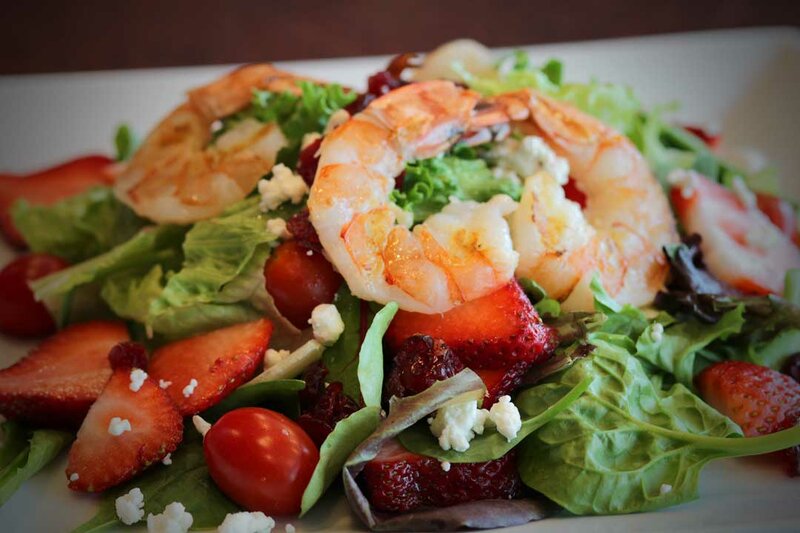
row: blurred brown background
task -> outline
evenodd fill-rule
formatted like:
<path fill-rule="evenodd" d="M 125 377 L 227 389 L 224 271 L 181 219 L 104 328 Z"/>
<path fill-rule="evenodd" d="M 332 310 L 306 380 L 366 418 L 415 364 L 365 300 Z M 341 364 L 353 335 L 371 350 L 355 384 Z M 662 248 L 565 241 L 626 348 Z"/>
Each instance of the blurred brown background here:
<path fill-rule="evenodd" d="M 595 39 L 649 34 L 764 25 L 800 26 L 800 1 L 728 0 L 677 0 L 668 2 L 609 0 L 508 0 L 504 1 L 446 0 L 347 1 L 319 0 L 294 1 L 248 0 L 215 1 L 205 0 L 30 0 L 17 2 L 5 1 L 0 9 L 0 74 L 151 67 L 380 54 L 427 49 L 454 37 L 467 36 L 497 46 Z"/>

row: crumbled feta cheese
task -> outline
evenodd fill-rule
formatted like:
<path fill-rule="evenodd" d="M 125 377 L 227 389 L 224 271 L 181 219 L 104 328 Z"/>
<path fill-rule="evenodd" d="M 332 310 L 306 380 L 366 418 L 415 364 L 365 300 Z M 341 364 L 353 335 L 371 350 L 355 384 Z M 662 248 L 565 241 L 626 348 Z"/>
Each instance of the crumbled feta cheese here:
<path fill-rule="evenodd" d="M 673 489 L 672 485 L 668 484 L 662 484 L 660 487 L 659 492 L 662 496 L 670 493 Z"/>
<path fill-rule="evenodd" d="M 284 349 L 279 350 L 271 349 L 271 348 L 266 351 L 264 359 L 264 366 L 267 368 L 274 366 L 287 357 L 292 353 L 288 350 Z"/>
<path fill-rule="evenodd" d="M 324 131 L 325 136 L 346 122 L 350 119 L 350 115 L 348 111 L 344 109 L 339 109 L 331 115 Z"/>
<path fill-rule="evenodd" d="M 320 304 L 315 307 L 308 322 L 311 324 L 314 338 L 323 345 L 330 346 L 336 342 L 344 330 L 344 324 L 340 314 L 335 305 L 331 304 Z"/>
<path fill-rule="evenodd" d="M 501 396 L 495 404 L 489 409 L 489 418 L 495 425 L 499 433 L 505 437 L 509 442 L 515 438 L 522 426 L 520 414 L 518 409 L 511 400 L 510 396 Z"/>
<path fill-rule="evenodd" d="M 401 225 L 410 229 L 413 224 L 413 215 L 412 213 L 401 208 L 395 204 L 390 202 L 389 208 L 395 216 L 396 222 Z"/>
<path fill-rule="evenodd" d="M 228 513 L 223 522 L 218 528 L 218 533 L 270 533 L 275 526 L 275 522 L 272 518 L 267 516 L 262 512 L 246 512 Z"/>
<path fill-rule="evenodd" d="M 313 250 L 309 249 L 308 251 L 307 249 L 306 255 L 310 257 L 314 255 L 314 254 Z"/>
<path fill-rule="evenodd" d="M 520 140 L 509 138 L 498 144 L 494 151 L 493 155 L 497 159 L 496 172 L 506 176 L 513 172 L 518 176 L 529 177 L 541 170 L 551 175 L 559 184 L 564 185 L 569 181 L 569 165 L 566 159 L 559 157 L 544 141 L 540 136 L 527 136 Z"/>
<path fill-rule="evenodd" d="M 290 201 L 294 204 L 299 204 L 309 189 L 302 177 L 292 172 L 289 168 L 282 164 L 273 166 L 271 179 L 263 179 L 258 182 L 258 191 L 261 196 L 260 209 L 263 211 L 268 211 L 276 208 L 286 201 Z"/>
<path fill-rule="evenodd" d="M 159 379 L 159 386 L 161 389 L 165 389 L 172 385 L 172 382 L 167 380 Z"/>
<path fill-rule="evenodd" d="M 178 502 L 173 502 L 166 506 L 163 513 L 157 515 L 149 514 L 147 518 L 147 528 L 149 533 L 187 533 L 193 522 L 193 518 L 191 514 L 186 511 L 184 506 Z"/>
<path fill-rule="evenodd" d="M 172 462 L 171 453 L 168 453 L 161 461 L 163 465 L 168 466 L 172 465 Z"/>
<path fill-rule="evenodd" d="M 125 431 L 131 431 L 131 425 L 129 420 L 118 417 L 113 417 L 110 421 L 108 429 L 108 433 L 114 436 L 118 436 L 122 435 Z"/>
<path fill-rule="evenodd" d="M 272 218 L 267 221 L 266 226 L 267 230 L 271 233 L 277 237 L 281 239 L 287 239 L 292 237 L 287 228 L 287 224 L 285 220 L 281 218 Z"/>
<path fill-rule="evenodd" d="M 143 494 L 139 488 L 133 488 L 127 493 L 115 499 L 115 508 L 117 516 L 121 522 L 127 525 L 131 525 L 136 523 L 143 519 L 144 515 L 144 498 Z"/>
<path fill-rule="evenodd" d="M 448 461 L 441 461 L 440 464 L 441 467 L 444 472 L 449 472 L 451 468 L 451 463 Z"/>
<path fill-rule="evenodd" d="M 446 406 L 438 410 L 430 427 L 432 434 L 437 437 L 440 447 L 445 451 L 452 449 L 459 452 L 463 452 L 469 449 L 469 444 L 476 434 L 483 434 L 484 426 L 489 416 L 489 412 L 484 409 L 478 409 L 476 399 L 465 402 Z"/>
<path fill-rule="evenodd" d="M 130 376 L 130 390 L 134 392 L 138 392 L 141 388 L 148 377 L 147 373 L 140 369 L 136 368 L 131 371 Z"/>
<path fill-rule="evenodd" d="M 182 393 L 186 398 L 190 397 L 194 392 L 194 391 L 198 384 L 198 382 L 196 379 L 192 378 L 189 383 L 183 388 Z"/>
<path fill-rule="evenodd" d="M 68 478 L 70 482 L 74 482 L 79 480 L 80 477 L 78 473 L 73 473 L 71 474 L 70 474 L 69 478 Z"/>
<path fill-rule="evenodd" d="M 653 341 L 657 343 L 663 341 L 664 328 L 661 323 L 655 322 L 651 327 L 651 334 Z"/>
<path fill-rule="evenodd" d="M 295 533 L 295 527 L 291 524 L 286 524 L 285 529 L 285 533 Z"/>
<path fill-rule="evenodd" d="M 197 415 L 193 415 L 192 420 L 193 424 L 196 430 L 204 437 L 206 433 L 210 430 L 211 424 L 206 421 L 201 417 Z"/>
<path fill-rule="evenodd" d="M 756 195 L 750 190 L 741 177 L 737 176 L 732 181 L 731 187 L 739 199 L 744 205 L 748 209 L 752 210 L 757 209 L 757 202 Z"/>
<path fill-rule="evenodd" d="M 301 150 L 303 150 L 318 140 L 322 138 L 322 134 L 315 132 L 304 134 L 301 143 Z"/>

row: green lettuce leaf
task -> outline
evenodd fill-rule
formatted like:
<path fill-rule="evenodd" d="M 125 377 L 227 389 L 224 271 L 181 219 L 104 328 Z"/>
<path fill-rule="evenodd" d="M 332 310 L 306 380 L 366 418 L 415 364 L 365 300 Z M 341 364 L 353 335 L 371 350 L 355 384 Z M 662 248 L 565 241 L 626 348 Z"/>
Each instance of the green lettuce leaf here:
<path fill-rule="evenodd" d="M 266 91 L 254 91 L 253 98 L 250 107 L 243 111 L 225 119 L 222 128 L 214 134 L 219 136 L 241 120 L 251 117 L 263 122 L 277 122 L 287 140 L 287 145 L 278 153 L 277 162 L 285 164 L 291 168 L 295 167 L 303 136 L 308 133 L 322 132 L 332 114 L 352 102 L 358 96 L 352 91 L 346 92 L 339 84 L 320 85 L 307 81 L 300 81 L 299 85 L 301 89 L 301 95 L 295 95 L 289 92 L 277 93 Z"/>
<path fill-rule="evenodd" d="M 74 529 L 72 533 L 86 533 L 123 528 L 122 524 L 117 517 L 115 507 L 115 499 L 136 487 L 140 488 L 144 496 L 144 515 L 161 513 L 168 504 L 176 501 L 182 503 L 194 519 L 191 529 L 212 529 L 221 524 L 227 514 L 240 511 L 239 507 L 228 499 L 216 486 L 209 475 L 204 456 L 202 442 L 194 428 L 187 428 L 184 442 L 178 450 L 172 453 L 172 464 L 168 466 L 156 464 L 132 481 L 109 490 L 103 495 L 97 514 L 87 522 Z"/>
<path fill-rule="evenodd" d="M 0 507 L 4 505 L 21 486 L 25 482 L 49 464 L 74 438 L 71 434 L 59 431 L 49 430 L 36 430 L 30 431 L 14 422 L 8 421 L 2 423 L 2 431 L 3 439 L 0 448 Z"/>
<path fill-rule="evenodd" d="M 70 197 L 48 206 L 31 204 L 21 199 L 12 206 L 11 214 L 15 225 L 19 230 L 32 251 L 60 256 L 73 264 L 103 253 L 124 242 L 130 238 L 146 223 L 126 206 L 117 200 L 110 188 L 96 187 L 76 196 Z"/>
<path fill-rule="evenodd" d="M 114 143 L 116 151 L 116 161 L 126 161 L 130 159 L 138 146 L 138 139 L 131 129 L 127 124 L 120 124 L 117 129 L 114 138 Z"/>
<path fill-rule="evenodd" d="M 361 343 L 361 314 L 369 310 L 362 308 L 360 300 L 351 294 L 346 284 L 342 284 L 335 298 L 334 302 L 345 326 L 342 334 L 333 346 L 326 348 L 322 356 L 322 362 L 329 372 L 326 378 L 329 382 L 341 382 L 343 386 L 343 392 L 356 402 L 361 402 L 361 388 L 358 377 L 358 356 Z"/>
<path fill-rule="evenodd" d="M 451 155 L 442 155 L 429 159 L 414 161 L 407 164 L 402 189 L 392 191 L 392 200 L 400 207 L 414 214 L 414 223 L 420 223 L 433 214 L 438 212 L 450 202 L 449 197 L 454 196 L 462 200 L 487 201 L 496 194 L 507 194 L 517 201 L 521 195 L 521 185 L 512 179 L 495 177 L 485 160 L 473 157 L 470 151 L 457 150 Z"/>
<path fill-rule="evenodd" d="M 101 296 L 115 314 L 122 318 L 136 321 L 143 324 L 147 322 L 151 303 L 160 296 L 164 286 L 164 272 L 161 264 L 157 264 L 143 275 L 139 271 L 121 273 L 110 277 L 104 282 L 101 291 Z"/>
<path fill-rule="evenodd" d="M 587 378 L 593 379 L 590 387 L 576 402 L 524 441 L 519 448 L 518 467 L 524 483 L 575 514 L 617 514 L 654 510 L 696 499 L 700 472 L 709 461 L 718 458 L 762 454 L 800 444 L 800 427 L 757 438 L 741 438 L 741 431 L 735 424 L 710 407 L 679 383 L 664 392 L 650 380 L 638 358 L 633 357 L 624 349 L 593 335 L 589 341 L 597 347 L 592 356 L 581 360 L 546 383 L 531 389 L 530 394 L 541 394 L 543 404 L 550 404 L 549 395 L 559 396 Z"/>
<path fill-rule="evenodd" d="M 396 302 L 390 302 L 376 313 L 366 333 L 359 352 L 357 369 L 356 371 L 362 398 L 365 406 L 372 407 L 380 407 L 383 384 L 383 372 L 384 368 L 383 351 L 383 337 L 399 308 Z"/>

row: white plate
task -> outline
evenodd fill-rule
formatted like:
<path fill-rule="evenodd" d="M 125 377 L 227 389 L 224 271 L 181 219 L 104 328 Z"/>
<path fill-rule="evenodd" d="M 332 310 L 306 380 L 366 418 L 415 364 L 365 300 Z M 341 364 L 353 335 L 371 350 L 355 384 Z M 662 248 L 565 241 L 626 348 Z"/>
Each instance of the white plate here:
<path fill-rule="evenodd" d="M 741 30 L 527 47 L 537 62 L 556 56 L 565 62 L 567 79 L 578 81 L 594 78 L 629 84 L 647 106 L 678 100 L 683 104 L 675 116 L 679 121 L 721 128 L 727 145 L 750 146 L 764 153 L 778 169 L 791 196 L 800 198 L 800 151 L 797 144 L 797 122 L 800 117 L 800 30 L 788 28 Z M 143 134 L 180 99 L 184 90 L 214 78 L 229 67 L 201 67 L 153 70 L 1 77 L 0 170 L 7 172 L 36 169 L 82 153 L 111 151 L 111 139 L 116 125 L 124 121 Z M 700 500 L 656 513 L 607 517 L 558 518 L 505 530 L 509 532 L 565 530 L 582 533 L 608 531 L 797 531 L 800 527 L 800 480 L 787 478 L 779 467 L 761 458 L 712 462 L 701 477 Z M 65 486 L 63 457 L 26 484 L 0 511 L 0 531 L 67 531 L 91 517 L 95 509 L 94 499 L 69 493 Z M 362 86 L 366 76 L 386 63 L 383 57 L 284 63 L 281 67 L 325 79 Z M 300 531 L 326 528 L 340 531 L 361 528 L 351 518 L 343 501 L 331 495 L 307 520 L 293 522 Z M 0 368 L 9 365 L 24 353 L 27 344 L 0 337 Z M 13 254 L 6 248 L 1 248 L 0 264 L 4 264 Z"/>

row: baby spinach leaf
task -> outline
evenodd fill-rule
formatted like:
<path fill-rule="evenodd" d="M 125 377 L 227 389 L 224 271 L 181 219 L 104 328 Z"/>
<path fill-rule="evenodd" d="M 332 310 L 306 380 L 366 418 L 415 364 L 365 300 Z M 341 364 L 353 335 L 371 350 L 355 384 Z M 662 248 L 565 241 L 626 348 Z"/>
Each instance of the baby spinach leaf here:
<path fill-rule="evenodd" d="M 665 392 L 654 385 L 643 370 L 641 362 L 621 347 L 607 342 L 597 335 L 590 335 L 589 341 L 597 347 L 593 355 L 578 362 L 548 383 L 530 389 L 529 394 L 541 396 L 543 405 L 590 376 L 593 380 L 588 390 L 574 403 L 522 443 L 519 448 L 518 467 L 524 483 L 576 514 L 614 514 L 653 510 L 696 499 L 699 474 L 708 461 L 718 458 L 768 453 L 800 443 L 800 427 L 757 438 L 741 438 L 741 431 L 735 424 L 703 402 L 680 383 Z"/>
<path fill-rule="evenodd" d="M 266 381 L 242 386 L 236 389 L 233 393 L 216 405 L 203 412 L 202 417 L 212 423 L 217 420 L 224 414 L 230 411 L 241 407 L 256 406 L 268 406 L 272 409 L 279 411 L 291 417 L 297 417 L 299 407 L 297 398 L 299 391 L 303 390 L 306 382 L 296 379 L 284 379 L 282 380 Z"/>
<path fill-rule="evenodd" d="M 375 430 L 380 420 L 380 406 L 367 406 L 339 421 L 320 447 L 320 458 L 305 490 L 302 499 L 300 516 L 304 515 L 315 505 L 335 479 L 339 476 L 347 458 L 354 449 Z"/>
<path fill-rule="evenodd" d="M 92 519 L 76 528 L 72 533 L 88 533 L 123 527 L 117 518 L 115 507 L 115 499 L 137 486 L 144 495 L 145 518 L 149 513 L 160 514 L 169 503 L 180 502 L 193 517 L 192 529 L 203 529 L 216 528 L 224 519 L 228 513 L 239 512 L 239 508 L 218 490 L 209 476 L 204 457 L 202 441 L 193 428 L 188 428 L 182 445 L 172 456 L 172 464 L 168 466 L 160 464 L 152 466 L 142 474 L 128 483 L 111 490 L 103 496 L 98 512 Z"/>
<path fill-rule="evenodd" d="M 421 421 L 397 436 L 399 442 L 409 451 L 452 463 L 470 463 L 492 461 L 503 456 L 525 439 L 529 435 L 544 425 L 575 402 L 588 388 L 591 383 L 591 377 L 587 377 L 551 404 L 539 406 L 535 410 L 529 403 L 539 404 L 541 396 L 524 391 L 515 399 L 515 403 L 520 410 L 529 413 L 536 411 L 534 415 L 522 417 L 522 426 L 516 437 L 510 441 L 494 429 L 487 428 L 483 435 L 476 436 L 470 443 L 469 449 L 463 452 L 444 451 L 433 436 L 426 421 Z"/>
<path fill-rule="evenodd" d="M 740 332 L 744 322 L 744 306 L 739 306 L 724 315 L 716 324 L 705 324 L 693 319 L 674 323 L 665 327 L 659 322 L 655 322 L 649 326 L 637 340 L 636 349 L 636 356 L 654 365 L 661 370 L 674 375 L 676 380 L 692 390 L 694 376 L 700 370 L 697 365 L 696 355 L 716 339 L 726 340 L 729 336 Z M 654 335 L 654 328 L 662 329 L 663 333 Z"/>
<path fill-rule="evenodd" d="M 361 400 L 360 386 L 357 373 L 359 348 L 361 343 L 361 334 L 362 312 L 365 312 L 359 299 L 352 295 L 346 285 L 342 284 L 341 288 L 337 294 L 334 302 L 342 318 L 345 327 L 342 334 L 335 344 L 324 351 L 322 358 L 322 362 L 329 371 L 327 378 L 328 382 L 342 382 L 344 394 L 357 402 Z"/>
<path fill-rule="evenodd" d="M 370 326 L 367 331 L 359 352 L 357 374 L 362 398 L 365 406 L 380 406 L 383 383 L 383 372 L 384 368 L 383 353 L 383 337 L 398 309 L 398 303 L 390 302 L 375 315 Z"/>
<path fill-rule="evenodd" d="M 71 434 L 59 431 L 49 430 L 35 430 L 30 432 L 13 422 L 4 422 L 3 427 L 4 438 L 0 453 L 1 464 L 0 473 L 0 506 L 6 503 L 11 496 L 29 479 L 50 463 L 73 438 Z"/>

